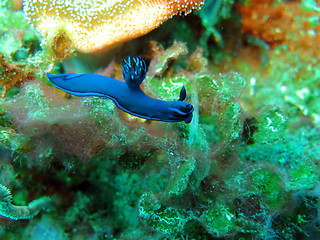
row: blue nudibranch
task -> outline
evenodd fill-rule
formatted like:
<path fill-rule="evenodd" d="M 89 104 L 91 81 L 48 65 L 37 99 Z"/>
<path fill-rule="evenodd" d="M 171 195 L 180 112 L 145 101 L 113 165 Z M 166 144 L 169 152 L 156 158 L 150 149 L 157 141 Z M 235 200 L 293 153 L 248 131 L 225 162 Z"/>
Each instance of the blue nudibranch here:
<path fill-rule="evenodd" d="M 185 121 L 186 123 L 190 123 L 192 119 L 194 109 L 192 105 L 182 101 L 186 98 L 186 91 L 183 86 L 180 92 L 180 97 L 178 101 L 162 101 L 148 96 L 141 90 L 140 85 L 145 78 L 146 74 L 146 65 L 144 60 L 139 57 L 128 57 L 128 60 L 124 59 L 122 65 L 122 72 L 125 82 L 120 81 L 112 78 L 96 74 L 74 74 L 76 73 L 54 75 L 47 73 L 48 78 L 54 86 L 66 92 L 76 96 L 95 96 L 108 98 L 114 101 L 118 108 L 128 113 L 141 118 L 159 121 L 172 122 L 176 122 Z"/>

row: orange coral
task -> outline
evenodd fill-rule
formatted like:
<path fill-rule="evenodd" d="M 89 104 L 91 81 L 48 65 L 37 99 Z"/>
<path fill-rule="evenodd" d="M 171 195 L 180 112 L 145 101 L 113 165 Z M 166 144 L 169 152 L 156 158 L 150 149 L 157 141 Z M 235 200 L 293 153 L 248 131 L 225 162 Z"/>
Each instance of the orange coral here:
<path fill-rule="evenodd" d="M 205 0 L 115 0 L 111 1 L 101 0 L 89 1 L 85 0 L 77 1 L 64 1 L 33 0 L 29 1 L 25 1 L 24 10 L 30 21 L 45 35 L 49 33 L 55 32 L 57 28 L 66 30 L 77 49 L 86 52 L 95 52 L 114 45 L 146 34 L 174 15 L 183 13 L 188 14 L 194 9 L 198 9 L 204 4 Z"/>

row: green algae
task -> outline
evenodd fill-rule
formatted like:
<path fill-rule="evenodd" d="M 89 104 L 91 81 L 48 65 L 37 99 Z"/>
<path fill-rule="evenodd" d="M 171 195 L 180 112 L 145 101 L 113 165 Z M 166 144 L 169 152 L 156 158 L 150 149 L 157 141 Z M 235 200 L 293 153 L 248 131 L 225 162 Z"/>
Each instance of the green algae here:
<path fill-rule="evenodd" d="M 180 98 L 179 97 L 180 91 L 183 86 L 185 86 L 187 93 L 188 94 L 191 90 L 191 88 L 189 84 L 189 79 L 185 76 L 176 76 L 170 78 L 152 79 L 148 84 L 148 86 L 152 92 L 156 92 L 159 97 L 163 99 L 174 101 L 175 101 Z"/>
<path fill-rule="evenodd" d="M 217 203 L 212 207 L 208 210 L 203 213 L 200 217 L 200 220 L 205 226 L 208 231 L 215 236 L 219 237 L 227 235 L 237 230 L 238 228 L 236 225 L 236 220 L 235 215 L 229 207 L 223 204 L 219 203 Z"/>
<path fill-rule="evenodd" d="M 319 179 L 319 176 L 315 172 L 319 170 L 311 163 L 305 163 L 304 165 L 300 165 L 300 164 L 294 168 L 289 170 L 288 172 L 290 177 L 289 184 L 289 188 L 294 190 L 305 189 L 310 189 L 314 188 L 316 184 Z"/>
<path fill-rule="evenodd" d="M 252 185 L 254 189 L 259 195 L 267 205 L 269 209 L 277 209 L 284 205 L 284 190 L 282 186 L 282 181 L 281 176 L 280 176 L 276 173 L 270 170 L 265 168 L 262 168 L 257 170 L 253 170 L 249 175 L 250 178 L 252 182 Z"/>
<path fill-rule="evenodd" d="M 194 170 L 195 169 L 195 165 L 196 159 L 194 158 L 190 158 L 192 159 L 186 159 L 176 171 L 174 174 L 174 176 L 172 178 L 172 185 L 171 183 L 168 190 L 167 190 L 169 195 L 180 195 L 186 188 L 189 182 L 190 176 Z"/>
<path fill-rule="evenodd" d="M 275 109 L 266 112 L 256 117 L 255 116 L 256 123 L 254 124 L 257 129 L 253 134 L 253 141 L 259 143 L 271 143 L 275 142 L 279 140 L 283 137 L 286 127 L 287 120 L 286 119 L 282 112 L 277 109 Z"/>
<path fill-rule="evenodd" d="M 167 207 L 159 203 L 155 196 L 150 193 L 146 193 L 142 195 L 142 196 L 139 202 L 139 215 L 142 220 L 149 226 L 153 229 L 160 231 L 167 234 L 173 234 L 178 232 L 182 230 L 187 220 L 179 210 L 171 207 Z"/>

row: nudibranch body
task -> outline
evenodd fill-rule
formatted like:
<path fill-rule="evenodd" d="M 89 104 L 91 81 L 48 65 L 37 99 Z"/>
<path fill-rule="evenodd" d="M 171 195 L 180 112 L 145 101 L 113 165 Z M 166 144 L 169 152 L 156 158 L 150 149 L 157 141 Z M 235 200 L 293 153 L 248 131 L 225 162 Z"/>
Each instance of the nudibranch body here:
<path fill-rule="evenodd" d="M 140 85 L 144 79 L 146 74 L 146 66 L 144 61 L 139 57 L 129 57 L 128 60 L 124 60 L 122 66 L 122 72 L 125 82 L 120 81 L 112 78 L 96 74 L 64 74 L 54 75 L 47 73 L 47 76 L 54 86 L 64 91 L 73 95 L 82 97 L 87 96 L 92 96 L 105 97 L 114 101 L 118 108 L 128 113 L 141 118 L 152 120 L 170 122 L 176 122 L 185 121 L 186 123 L 190 123 L 192 119 L 194 109 L 192 105 L 182 101 L 186 98 L 186 92 L 184 87 L 181 89 L 179 101 L 162 101 L 148 96 L 141 90 Z"/>

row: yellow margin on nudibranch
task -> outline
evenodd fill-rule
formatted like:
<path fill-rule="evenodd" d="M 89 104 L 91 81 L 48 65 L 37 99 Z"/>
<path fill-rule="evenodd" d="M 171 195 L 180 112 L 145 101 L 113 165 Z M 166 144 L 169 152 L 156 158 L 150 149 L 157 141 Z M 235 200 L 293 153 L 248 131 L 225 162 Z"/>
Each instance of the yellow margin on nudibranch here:
<path fill-rule="evenodd" d="M 63 28 L 69 35 L 75 47 L 79 50 L 85 52 L 95 52 L 115 45 L 116 44 L 144 35 L 156 28 L 162 23 L 173 16 L 179 14 L 188 14 L 194 9 L 200 9 L 206 0 L 103 0 L 71 0 L 67 1 L 61 0 L 24 0 L 24 11 L 28 18 L 29 22 L 35 25 L 40 32 L 45 35 L 50 33 L 50 31 Z"/>

